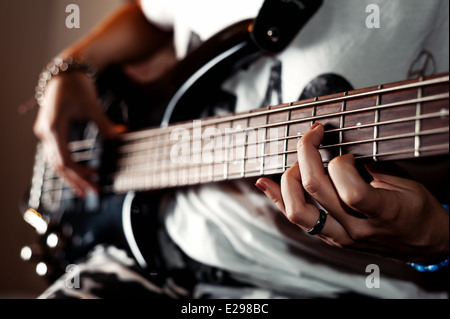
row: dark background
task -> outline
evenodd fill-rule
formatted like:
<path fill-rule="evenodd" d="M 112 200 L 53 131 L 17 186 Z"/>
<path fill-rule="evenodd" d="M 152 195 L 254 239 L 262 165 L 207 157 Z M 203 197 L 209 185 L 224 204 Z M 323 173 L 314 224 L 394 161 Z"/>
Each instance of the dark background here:
<path fill-rule="evenodd" d="M 21 247 L 35 241 L 36 237 L 34 229 L 23 221 L 18 205 L 30 184 L 35 146 L 37 141 L 32 131 L 36 110 L 21 116 L 18 111 L 18 106 L 32 96 L 38 75 L 44 65 L 64 48 L 87 32 L 104 16 L 120 4 L 123 0 L 0 0 L 0 39 L 1 43 L 0 74 L 0 143 L 1 147 L 0 166 L 0 298 L 35 298 L 46 286 L 46 282 L 35 273 L 33 264 L 22 262 L 19 255 Z M 68 29 L 65 22 L 68 15 L 66 8 L 68 4 L 77 4 L 80 9 L 80 29 Z"/>

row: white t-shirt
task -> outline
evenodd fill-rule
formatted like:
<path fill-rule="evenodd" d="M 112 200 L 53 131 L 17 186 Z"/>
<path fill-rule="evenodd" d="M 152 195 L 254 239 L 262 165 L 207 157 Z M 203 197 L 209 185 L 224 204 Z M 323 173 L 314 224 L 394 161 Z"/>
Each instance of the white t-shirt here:
<path fill-rule="evenodd" d="M 241 279 L 280 291 L 293 292 L 300 296 L 334 296 L 339 293 L 353 292 L 386 298 L 448 297 L 446 292 L 428 292 L 413 281 L 421 276 L 404 264 L 350 252 L 327 245 L 290 224 L 266 197 L 252 185 L 244 181 L 194 187 L 177 193 L 164 210 L 168 233 L 187 255 L 203 263 L 230 271 Z M 245 111 L 265 105 L 296 101 L 307 90 L 327 90 L 340 83 L 347 83 L 354 89 L 403 80 L 416 71 L 421 70 L 426 74 L 448 71 L 449 24 L 447 0 L 420 1 L 416 0 L 382 1 L 378 0 L 355 0 L 339 1 L 325 0 L 321 8 L 304 27 L 288 48 L 278 55 L 261 57 L 249 67 L 234 74 L 223 85 L 222 89 L 236 98 L 233 108 L 236 112 Z M 196 0 L 140 0 L 147 18 L 164 29 L 174 29 L 176 53 L 181 60 L 187 53 L 192 37 L 204 41 L 219 31 L 235 22 L 256 16 L 263 0 L 236 0 L 218 1 Z M 380 288 L 369 289 L 366 284 L 369 274 L 365 267 L 374 263 L 380 268 Z M 366 10 L 370 4 L 377 4 L 379 11 L 379 28 L 371 28 L 365 22 L 374 11 Z M 324 87 L 314 87 L 321 82 Z M 273 86 L 274 77 L 277 85 Z"/>

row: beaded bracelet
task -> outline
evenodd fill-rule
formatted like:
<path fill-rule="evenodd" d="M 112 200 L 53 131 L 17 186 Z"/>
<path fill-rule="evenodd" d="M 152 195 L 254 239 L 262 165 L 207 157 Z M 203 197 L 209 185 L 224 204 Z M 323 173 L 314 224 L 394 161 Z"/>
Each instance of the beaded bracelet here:
<path fill-rule="evenodd" d="M 44 93 L 48 82 L 55 76 L 62 73 L 73 71 L 81 71 L 87 74 L 89 77 L 94 78 L 96 77 L 96 69 L 84 61 L 78 60 L 72 57 L 60 58 L 61 57 L 56 57 L 51 60 L 40 74 L 39 76 L 38 83 L 35 89 L 35 94 L 34 96 L 36 101 L 39 106 L 42 106 L 44 102 Z"/>
<path fill-rule="evenodd" d="M 416 270 L 420 272 L 433 272 L 444 268 L 449 266 L 449 258 L 448 256 L 445 260 L 439 263 L 435 264 L 430 264 L 416 263 L 408 262 L 407 264 L 412 267 Z"/>
<path fill-rule="evenodd" d="M 418 263 L 408 262 L 407 264 L 412 267 L 416 270 L 420 272 L 434 272 L 449 266 L 449 257 L 446 258 L 446 259 L 436 264 L 430 264 Z M 445 204 L 443 206 L 447 211 L 448 213 L 449 209 L 449 206 Z"/>

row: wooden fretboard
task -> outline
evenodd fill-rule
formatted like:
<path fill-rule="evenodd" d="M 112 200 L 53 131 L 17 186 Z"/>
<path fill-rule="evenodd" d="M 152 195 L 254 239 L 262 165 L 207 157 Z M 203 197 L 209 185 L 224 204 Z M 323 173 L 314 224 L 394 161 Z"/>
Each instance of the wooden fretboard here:
<path fill-rule="evenodd" d="M 335 156 L 351 152 L 356 158 L 376 161 L 402 159 L 447 154 L 449 150 L 449 78 L 447 74 L 367 88 L 235 114 L 181 123 L 164 127 L 126 133 L 122 137 L 121 146 L 117 149 L 118 155 L 116 169 L 111 179 L 113 183 L 111 190 L 118 193 L 130 191 L 151 190 L 282 173 L 297 161 L 297 142 L 315 121 L 325 124 L 325 139 L 320 149 L 324 166 Z M 75 141 L 71 148 L 78 148 Z"/>

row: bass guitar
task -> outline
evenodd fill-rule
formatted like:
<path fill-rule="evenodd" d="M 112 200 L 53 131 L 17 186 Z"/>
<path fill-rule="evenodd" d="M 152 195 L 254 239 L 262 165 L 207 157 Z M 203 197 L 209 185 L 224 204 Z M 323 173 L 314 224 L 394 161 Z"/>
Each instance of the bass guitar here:
<path fill-rule="evenodd" d="M 296 143 L 316 120 L 326 125 L 325 139 L 320 148 L 324 167 L 334 156 L 353 153 L 358 161 L 387 161 L 441 156 L 449 154 L 449 73 L 381 85 L 238 113 L 192 120 L 199 117 L 202 109 L 214 95 L 214 90 L 233 70 L 251 62 L 263 53 L 253 44 L 248 32 L 252 22 L 248 20 L 230 27 L 211 39 L 157 81 L 144 87 L 123 84 L 128 82 L 122 77 L 115 77 L 110 86 L 99 83 L 99 88 L 106 111 L 117 123 L 124 123 L 131 128 L 116 141 L 103 141 L 89 123 L 73 129 L 72 133 L 74 137 L 69 146 L 75 161 L 98 167 L 101 193 L 97 196 L 90 195 L 83 199 L 78 198 L 45 160 L 42 147 L 38 143 L 31 185 L 24 208 L 24 219 L 35 228 L 39 236 L 35 247 L 26 247 L 22 252 L 25 259 L 37 258 L 42 272 L 52 279 L 65 272 L 65 267 L 84 255 L 95 245 L 101 243 L 115 244 L 128 249 L 142 268 L 148 267 L 148 251 L 152 249 L 145 246 L 145 237 L 152 228 L 149 216 L 155 213 L 150 197 L 158 192 L 194 185 L 281 174 L 296 162 Z M 155 105 L 148 114 L 133 105 L 148 102 Z M 122 116 L 124 106 L 127 110 L 127 123 Z M 152 117 L 153 122 L 141 120 Z M 187 118 L 184 113 L 194 116 Z M 105 78 L 111 80 L 109 73 Z"/>

